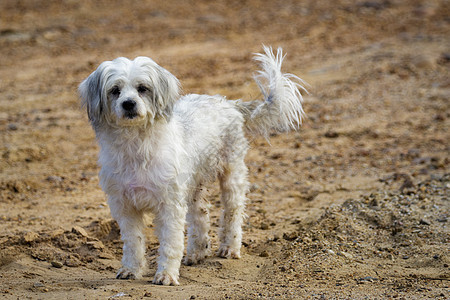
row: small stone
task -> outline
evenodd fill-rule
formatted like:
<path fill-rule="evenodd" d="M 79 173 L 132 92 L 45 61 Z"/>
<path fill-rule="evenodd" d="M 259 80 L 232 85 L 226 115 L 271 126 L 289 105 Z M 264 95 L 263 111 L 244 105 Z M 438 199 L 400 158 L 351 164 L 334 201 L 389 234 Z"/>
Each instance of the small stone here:
<path fill-rule="evenodd" d="M 433 59 L 430 57 L 425 56 L 421 55 L 415 56 L 417 57 L 412 58 L 411 62 L 415 67 L 420 69 L 431 70 L 435 69 L 435 67 Z"/>
<path fill-rule="evenodd" d="M 337 251 L 337 255 L 342 256 L 349 259 L 352 259 L 353 257 L 352 255 L 343 251 L 339 251 L 338 253 Z"/>
<path fill-rule="evenodd" d="M 320 268 L 313 268 L 312 271 L 316 273 L 320 273 L 325 271 L 324 270 Z"/>
<path fill-rule="evenodd" d="M 145 292 L 144 297 L 152 297 L 152 293 L 150 292 Z"/>
<path fill-rule="evenodd" d="M 28 232 L 24 234 L 22 238 L 23 242 L 28 243 L 34 242 L 35 241 L 39 238 L 39 234 L 35 232 Z"/>
<path fill-rule="evenodd" d="M 338 133 L 334 131 L 328 131 L 323 135 L 327 138 L 335 138 L 339 137 L 339 133 Z"/>
<path fill-rule="evenodd" d="M 420 225 L 429 225 L 431 224 L 427 221 L 423 219 L 422 218 L 419 222 Z"/>
<path fill-rule="evenodd" d="M 52 261 L 51 264 L 53 267 L 58 268 L 62 268 L 63 266 L 63 264 L 61 262 L 57 261 Z"/>
<path fill-rule="evenodd" d="M 450 53 L 442 53 L 440 56 L 439 60 L 437 61 L 441 64 L 444 64 L 450 62 Z"/>
<path fill-rule="evenodd" d="M 72 232 L 80 235 L 84 237 L 88 237 L 88 235 L 86 231 L 81 227 L 79 226 L 75 226 L 72 228 Z"/>
<path fill-rule="evenodd" d="M 114 259 L 114 256 L 111 255 L 107 253 L 100 253 L 99 256 L 100 259 Z"/>
<path fill-rule="evenodd" d="M 266 251 L 262 251 L 259 256 L 262 257 L 269 257 L 269 253 Z"/>
<path fill-rule="evenodd" d="M 50 182 L 58 183 L 63 181 L 63 178 L 59 176 L 49 176 L 45 179 Z"/>
<path fill-rule="evenodd" d="M 81 264 L 79 262 L 73 259 L 70 259 L 66 260 L 64 264 L 68 267 L 77 267 Z"/>
<path fill-rule="evenodd" d="M 294 232 L 289 233 L 285 232 L 284 234 L 283 232 L 283 239 L 289 241 L 293 241 L 298 238 L 298 234 Z"/>
<path fill-rule="evenodd" d="M 43 283 L 39 282 L 35 282 L 33 285 L 33 287 L 38 288 L 44 287 L 45 285 Z"/>
<path fill-rule="evenodd" d="M 269 225 L 265 223 L 262 223 L 260 228 L 263 230 L 268 230 L 269 229 Z"/>
<path fill-rule="evenodd" d="M 64 230 L 62 229 L 58 229 L 50 233 L 51 238 L 55 238 L 60 236 L 64 234 Z"/>
<path fill-rule="evenodd" d="M 373 282 L 378 280 L 378 278 L 376 278 L 369 276 L 365 276 L 367 277 L 364 277 L 357 279 L 358 284 Z"/>
<path fill-rule="evenodd" d="M 11 123 L 12 124 L 8 124 L 8 129 L 12 131 L 16 131 L 18 128 L 19 127 L 15 124 Z"/>
<path fill-rule="evenodd" d="M 104 244 L 100 241 L 91 241 L 86 243 L 87 244 L 89 248 L 98 249 L 104 249 Z"/>
<path fill-rule="evenodd" d="M 257 213 L 264 214 L 266 214 L 266 211 L 263 209 L 259 208 L 258 210 L 257 208 Z"/>
<path fill-rule="evenodd" d="M 260 186 L 257 184 L 253 184 L 251 185 L 249 190 L 251 191 L 249 192 L 253 192 L 260 189 Z"/>

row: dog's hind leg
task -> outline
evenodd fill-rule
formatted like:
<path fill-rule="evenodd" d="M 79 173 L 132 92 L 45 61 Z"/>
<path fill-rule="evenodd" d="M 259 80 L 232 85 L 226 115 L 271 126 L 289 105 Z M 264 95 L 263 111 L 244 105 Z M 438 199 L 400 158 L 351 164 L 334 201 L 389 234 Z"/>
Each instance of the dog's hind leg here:
<path fill-rule="evenodd" d="M 245 206 L 245 196 L 248 186 L 247 175 L 248 171 L 244 162 L 243 155 L 239 158 L 226 166 L 220 176 L 221 196 L 221 201 L 224 207 L 221 218 L 221 227 L 219 231 L 220 247 L 219 245 L 218 256 L 226 258 L 240 258 L 240 251 L 242 239 L 242 225 L 245 214 L 244 212 Z"/>
<path fill-rule="evenodd" d="M 209 204 L 204 197 L 204 189 L 200 184 L 193 193 L 192 199 L 190 199 L 189 204 L 187 217 L 188 227 L 188 233 L 187 254 L 184 260 L 184 265 L 191 265 L 199 263 L 209 256 L 211 251 L 210 238 L 208 234 L 210 229 L 209 210 Z"/>
<path fill-rule="evenodd" d="M 119 279 L 136 279 L 141 277 L 146 265 L 145 254 L 145 237 L 143 232 L 145 224 L 144 225 L 143 211 L 139 211 L 132 208 L 126 208 L 119 211 L 115 210 L 114 204 L 110 202 L 111 211 L 114 218 L 115 218 L 119 225 L 121 233 L 121 237 L 124 243 L 123 248 L 122 267 L 118 272 L 116 278 Z"/>

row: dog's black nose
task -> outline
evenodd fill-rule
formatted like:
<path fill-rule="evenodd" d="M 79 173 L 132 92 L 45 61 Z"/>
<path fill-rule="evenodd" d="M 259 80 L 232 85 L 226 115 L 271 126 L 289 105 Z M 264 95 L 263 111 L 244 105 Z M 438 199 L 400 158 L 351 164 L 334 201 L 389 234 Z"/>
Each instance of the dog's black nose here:
<path fill-rule="evenodd" d="M 132 100 L 127 100 L 122 103 L 122 108 L 126 111 L 131 111 L 135 108 L 136 104 L 136 102 Z"/>

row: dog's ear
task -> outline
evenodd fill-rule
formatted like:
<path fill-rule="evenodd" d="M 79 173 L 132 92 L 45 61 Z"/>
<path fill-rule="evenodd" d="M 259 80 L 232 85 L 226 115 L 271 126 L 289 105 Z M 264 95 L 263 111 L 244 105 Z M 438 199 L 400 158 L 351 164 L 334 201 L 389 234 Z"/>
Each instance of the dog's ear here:
<path fill-rule="evenodd" d="M 101 64 L 96 71 L 91 74 L 80 84 L 78 89 L 80 97 L 82 101 L 82 106 L 86 108 L 89 119 L 93 127 L 96 128 L 101 122 L 102 116 L 104 109 L 104 97 L 102 89 L 103 68 Z"/>
<path fill-rule="evenodd" d="M 167 119 L 171 117 L 174 104 L 178 100 L 180 92 L 180 85 L 178 79 L 172 74 L 168 71 L 161 67 L 161 73 L 159 77 L 159 83 L 155 87 L 155 95 L 154 95 L 156 102 L 162 104 L 159 114 L 163 117 Z"/>
<path fill-rule="evenodd" d="M 169 119 L 172 114 L 173 107 L 180 94 L 180 85 L 178 80 L 175 76 L 165 69 L 157 64 L 151 59 L 147 57 L 136 57 L 135 62 L 145 70 L 153 89 L 153 103 L 156 109 L 156 113 L 157 117 L 161 117 Z"/>

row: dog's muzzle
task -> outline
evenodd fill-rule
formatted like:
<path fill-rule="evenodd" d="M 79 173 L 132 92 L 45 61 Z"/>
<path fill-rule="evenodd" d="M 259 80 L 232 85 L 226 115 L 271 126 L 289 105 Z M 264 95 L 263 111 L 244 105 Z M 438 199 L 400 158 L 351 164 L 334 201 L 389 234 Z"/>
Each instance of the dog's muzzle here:
<path fill-rule="evenodd" d="M 136 103 L 134 100 L 128 99 L 121 104 L 122 108 L 124 111 L 125 112 L 124 115 L 126 118 L 131 119 L 135 118 L 137 116 Z"/>

